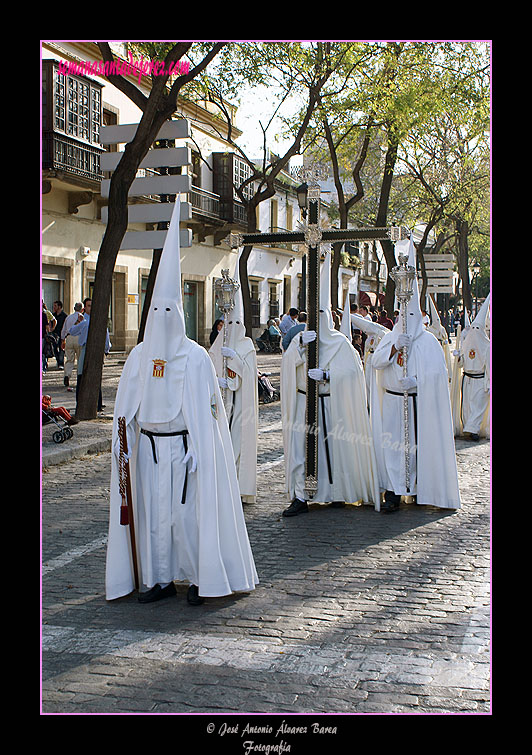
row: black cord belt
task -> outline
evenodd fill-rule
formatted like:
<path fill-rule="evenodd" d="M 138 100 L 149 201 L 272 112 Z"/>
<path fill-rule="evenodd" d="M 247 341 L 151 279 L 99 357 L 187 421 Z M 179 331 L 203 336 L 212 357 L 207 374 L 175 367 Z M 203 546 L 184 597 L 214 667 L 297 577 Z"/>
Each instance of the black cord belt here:
<path fill-rule="evenodd" d="M 472 378 L 477 378 L 475 379 L 483 378 L 485 375 L 485 373 L 472 373 L 466 372 L 464 371 L 463 375 Z"/>
<path fill-rule="evenodd" d="M 330 397 L 330 393 L 325 393 L 323 394 L 319 394 L 319 397 Z M 302 389 L 297 389 L 297 392 L 301 394 L 306 395 L 306 391 L 300 390 Z"/>
<path fill-rule="evenodd" d="M 185 453 L 186 454 L 188 450 L 188 446 L 186 437 L 188 434 L 188 430 L 185 430 L 173 432 L 155 432 L 143 429 L 139 431 L 148 437 L 151 443 L 154 462 L 158 464 L 156 455 L 154 437 L 165 437 L 182 436 Z M 182 494 L 181 504 L 185 503 L 188 478 L 188 468 L 186 465 L 185 470 L 185 479 Z"/>
<path fill-rule="evenodd" d="M 407 395 L 413 399 L 414 421 L 414 429 L 415 441 L 417 445 L 417 392 L 407 393 Z M 404 396 L 404 392 L 398 392 L 387 389 L 385 389 L 386 393 L 393 395 L 400 396 Z"/>

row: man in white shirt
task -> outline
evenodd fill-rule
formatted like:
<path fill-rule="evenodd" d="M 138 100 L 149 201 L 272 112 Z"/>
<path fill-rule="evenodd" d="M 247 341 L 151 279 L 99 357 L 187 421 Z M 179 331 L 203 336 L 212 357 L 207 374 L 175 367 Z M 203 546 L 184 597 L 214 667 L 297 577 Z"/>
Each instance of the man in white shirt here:
<path fill-rule="evenodd" d="M 79 344 L 79 337 L 74 335 L 70 334 L 70 328 L 78 322 L 78 314 L 82 313 L 83 305 L 80 301 L 74 305 L 74 312 L 66 317 L 61 333 L 62 347 L 65 352 L 66 359 L 64 371 L 64 384 L 70 392 L 73 389 L 68 386 L 76 359 L 79 363 L 81 352 L 81 348 Z"/>

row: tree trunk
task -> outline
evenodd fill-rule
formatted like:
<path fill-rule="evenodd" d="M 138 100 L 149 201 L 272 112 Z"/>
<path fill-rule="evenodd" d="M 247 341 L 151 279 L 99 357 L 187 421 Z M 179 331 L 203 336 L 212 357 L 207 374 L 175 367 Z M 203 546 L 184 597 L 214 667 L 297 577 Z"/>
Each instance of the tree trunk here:
<path fill-rule="evenodd" d="M 128 225 L 128 192 L 140 164 L 167 115 L 155 112 L 152 116 L 151 122 L 147 125 L 144 113 L 133 141 L 126 145 L 124 153 L 111 180 L 108 206 L 109 214 L 106 229 L 99 252 L 95 275 L 91 313 L 81 385 L 76 410 L 76 418 L 80 420 L 96 419 L 98 399 L 101 384 L 109 305 L 111 298 L 113 273 L 120 246 Z"/>
<path fill-rule="evenodd" d="M 388 148 L 386 153 L 383 180 L 381 186 L 377 216 L 376 221 L 376 227 L 385 227 L 387 224 L 387 218 L 390 195 L 399 143 L 399 139 L 392 129 L 388 135 Z M 392 268 L 396 266 L 395 249 L 394 243 L 389 240 L 384 240 L 380 242 L 383 250 L 388 271 L 388 276 L 385 295 L 384 308 L 389 312 L 394 312 L 395 294 L 395 285 L 389 274 Z"/>
<path fill-rule="evenodd" d="M 471 288 L 469 274 L 468 245 L 468 239 L 469 227 L 468 222 L 460 218 L 455 218 L 455 225 L 457 233 L 458 265 L 458 270 L 460 278 L 462 282 L 462 292 L 464 308 L 471 312 L 472 310 L 472 301 Z"/>

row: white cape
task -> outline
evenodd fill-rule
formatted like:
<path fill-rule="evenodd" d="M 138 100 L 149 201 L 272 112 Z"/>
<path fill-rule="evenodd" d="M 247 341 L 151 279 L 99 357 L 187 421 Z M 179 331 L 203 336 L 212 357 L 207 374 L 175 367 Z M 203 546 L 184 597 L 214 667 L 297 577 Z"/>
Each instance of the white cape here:
<path fill-rule="evenodd" d="M 371 432 L 366 406 L 366 397 L 363 368 L 359 355 L 343 334 L 335 330 L 335 349 L 328 348 L 332 356 L 328 362 L 320 346 L 320 367 L 330 371 L 330 382 L 320 389 L 320 393 L 330 393 L 330 398 L 323 399 L 326 403 L 327 435 L 332 466 L 332 486 L 329 482 L 324 448 L 321 406 L 318 441 L 318 492 L 313 500 L 321 502 L 342 501 L 349 503 L 363 502 L 372 503 L 378 511 L 380 503 L 376 462 L 371 440 Z M 285 468 L 285 492 L 288 500 L 294 500 L 297 485 L 301 483 L 301 464 L 297 462 L 304 456 L 305 423 L 304 408 L 305 396 L 297 392 L 306 384 L 306 349 L 299 349 L 299 339 L 296 335 L 283 355 L 281 367 L 281 398 Z"/>
<path fill-rule="evenodd" d="M 189 537 L 185 548 L 177 551 L 175 573 L 169 575 L 169 579 L 184 580 L 198 586 L 200 595 L 207 597 L 227 595 L 235 591 L 253 590 L 258 580 L 243 514 L 228 426 L 213 365 L 206 351 L 195 342 L 185 338 L 179 353 L 184 383 L 183 388 L 182 417 L 189 432 L 187 444 L 193 448 L 197 461 L 197 471 L 189 472 L 186 502 L 181 504 L 182 480 L 177 481 L 172 492 L 173 502 L 167 503 L 174 510 L 171 517 L 187 517 L 194 526 L 194 537 Z M 134 591 L 129 527 L 120 524 L 121 497 L 119 492 L 117 458 L 117 417 L 124 416 L 126 420 L 130 461 L 132 492 L 136 523 L 143 506 L 148 510 L 150 493 L 137 484 L 137 466 L 147 464 L 151 451 L 149 439 L 144 436 L 140 451 L 139 428 L 136 418 L 143 391 L 141 370 L 143 342 L 129 354 L 119 383 L 114 412 L 109 531 L 106 570 L 106 596 L 109 601 Z M 149 535 L 137 530 L 140 582 L 148 588 L 152 586 L 149 575 L 157 572 L 151 563 Z M 171 460 L 166 463 L 162 458 L 153 474 L 165 479 L 169 477 Z M 174 438 L 156 438 L 162 450 Z M 174 448 L 180 449 L 180 437 Z"/>
<path fill-rule="evenodd" d="M 455 509 L 460 508 L 460 500 L 447 368 L 443 351 L 438 341 L 432 333 L 424 331 L 414 339 L 408 353 L 408 374 L 417 377 L 417 474 L 416 485 L 417 503 Z M 381 487 L 384 491 L 388 480 L 385 456 L 390 443 L 402 444 L 403 438 L 400 432 L 397 437 L 387 438 L 384 432 L 384 425 L 382 412 L 384 393 L 382 372 L 398 357 L 396 353 L 391 361 L 389 355 L 396 336 L 395 331 L 390 331 L 381 340 L 373 356 L 376 378 L 371 394 L 371 419 Z M 404 460 L 395 493 L 402 495 L 407 494 L 404 483 Z M 402 416 L 403 398 L 396 396 L 397 412 Z M 411 430 L 411 443 L 414 443 L 414 436 Z M 404 451 L 400 456 L 404 459 Z"/>
<path fill-rule="evenodd" d="M 257 474 L 256 470 L 258 421 L 258 377 L 256 352 L 251 338 L 246 338 L 227 345 L 236 352 L 236 358 L 227 358 L 227 367 L 232 373 L 227 374 L 228 388 L 226 398 L 226 407 L 241 496 L 245 503 L 255 502 L 257 491 Z M 223 378 L 223 361 L 219 348 L 223 343 L 223 330 L 217 337 L 209 352 L 218 376 Z"/>

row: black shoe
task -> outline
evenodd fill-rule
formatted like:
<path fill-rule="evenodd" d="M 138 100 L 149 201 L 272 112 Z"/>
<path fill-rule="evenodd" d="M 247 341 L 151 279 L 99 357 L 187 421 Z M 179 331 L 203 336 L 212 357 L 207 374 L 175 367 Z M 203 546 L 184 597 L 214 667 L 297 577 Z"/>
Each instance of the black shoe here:
<path fill-rule="evenodd" d="M 172 582 L 163 588 L 158 584 L 157 584 L 148 591 L 140 594 L 137 600 L 142 603 L 148 603 L 158 601 L 176 594 L 176 589 L 174 583 Z"/>
<path fill-rule="evenodd" d="M 390 491 L 386 491 L 383 504 L 381 506 L 381 513 L 391 513 L 399 509 L 400 505 L 400 496 L 395 494 Z"/>
<path fill-rule="evenodd" d="M 296 498 L 287 509 L 283 511 L 283 516 L 288 517 L 295 516 L 299 514 L 308 512 L 308 507 L 307 502 Z"/>
<path fill-rule="evenodd" d="M 345 506 L 345 502 L 341 501 L 334 501 L 329 504 L 329 507 L 334 508 L 344 508 Z"/>
<path fill-rule="evenodd" d="M 203 597 L 199 596 L 198 587 L 195 585 L 191 584 L 188 590 L 187 595 L 187 602 L 191 605 L 201 605 L 204 601 Z"/>

